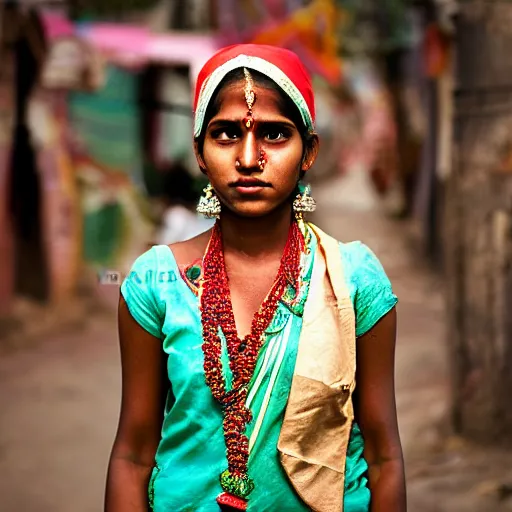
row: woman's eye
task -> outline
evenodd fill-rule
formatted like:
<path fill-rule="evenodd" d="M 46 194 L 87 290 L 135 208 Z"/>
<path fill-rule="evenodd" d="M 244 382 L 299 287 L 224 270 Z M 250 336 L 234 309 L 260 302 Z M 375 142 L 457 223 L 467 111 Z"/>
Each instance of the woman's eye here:
<path fill-rule="evenodd" d="M 233 129 L 218 129 L 213 132 L 212 135 L 213 138 L 219 140 L 236 140 L 239 136 L 239 134 L 237 130 Z"/>
<path fill-rule="evenodd" d="M 274 130 L 266 133 L 265 138 L 270 141 L 279 141 L 283 140 L 288 137 L 287 136 L 283 131 Z"/>

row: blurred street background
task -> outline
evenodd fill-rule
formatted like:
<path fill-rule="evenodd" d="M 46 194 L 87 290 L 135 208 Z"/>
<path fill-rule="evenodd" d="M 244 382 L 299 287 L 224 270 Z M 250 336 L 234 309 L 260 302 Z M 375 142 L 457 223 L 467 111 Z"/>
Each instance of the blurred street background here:
<path fill-rule="evenodd" d="M 342 241 L 363 240 L 382 261 L 400 300 L 397 358 L 397 404 L 407 472 L 410 512 L 498 512 L 512 510 L 512 131 L 512 2 L 479 0 L 147 0 L 0 0 L 0 512 L 101 512 L 107 462 L 119 413 L 120 374 L 116 318 L 119 284 L 136 257 L 153 244 L 184 240 L 209 227 L 194 209 L 205 182 L 194 161 L 192 142 L 192 97 L 195 78 L 202 65 L 218 48 L 241 41 L 285 46 L 297 52 L 314 77 L 321 151 L 319 160 L 308 176 L 319 208 L 311 220 Z"/>

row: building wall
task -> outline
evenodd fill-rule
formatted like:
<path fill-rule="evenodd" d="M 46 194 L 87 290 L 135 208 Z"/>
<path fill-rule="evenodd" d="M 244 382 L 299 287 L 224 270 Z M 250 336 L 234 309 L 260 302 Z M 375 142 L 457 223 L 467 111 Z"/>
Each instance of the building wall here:
<path fill-rule="evenodd" d="M 43 196 L 41 217 L 42 221 L 43 236 L 49 279 L 49 300 L 54 303 L 66 300 L 74 293 L 78 281 L 82 258 L 81 250 L 82 226 L 82 216 L 76 178 L 72 164 L 68 139 L 67 99 L 65 92 L 52 92 L 38 88 L 32 96 L 29 107 L 29 117 L 28 121 L 33 145 L 37 155 L 36 160 L 41 178 L 41 189 Z"/>
<path fill-rule="evenodd" d="M 0 77 L 0 316 L 7 314 L 12 299 L 14 284 L 14 253 L 13 236 L 9 208 L 9 180 L 10 154 L 12 139 L 14 108 L 13 110 L 13 102 L 12 61 L 12 55 L 4 54 L 2 60 L 2 71 Z"/>

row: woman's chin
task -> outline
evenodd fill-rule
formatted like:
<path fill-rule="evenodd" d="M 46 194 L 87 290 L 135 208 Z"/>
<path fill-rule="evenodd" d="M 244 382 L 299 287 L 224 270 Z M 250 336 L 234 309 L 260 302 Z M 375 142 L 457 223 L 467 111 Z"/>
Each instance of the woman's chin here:
<path fill-rule="evenodd" d="M 241 202 L 233 205 L 228 209 L 232 215 L 245 218 L 253 218 L 255 219 L 265 217 L 277 213 L 277 210 L 281 211 L 285 213 L 284 209 L 277 205 L 272 205 L 267 202 L 259 201 L 250 201 L 246 202 Z"/>

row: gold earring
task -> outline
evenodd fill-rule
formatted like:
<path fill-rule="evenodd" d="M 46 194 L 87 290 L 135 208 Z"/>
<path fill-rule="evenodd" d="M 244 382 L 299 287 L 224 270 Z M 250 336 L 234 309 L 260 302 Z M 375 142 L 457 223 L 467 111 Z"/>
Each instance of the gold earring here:
<path fill-rule="evenodd" d="M 220 217 L 221 209 L 221 204 L 210 182 L 204 190 L 203 189 L 203 194 L 200 198 L 196 211 L 200 214 L 209 219 L 213 218 L 217 219 Z"/>
<path fill-rule="evenodd" d="M 295 215 L 298 220 L 303 218 L 304 213 L 310 213 L 316 211 L 316 202 L 311 194 L 311 187 L 307 184 L 306 186 L 299 184 L 299 193 L 293 202 L 293 210 Z"/>

